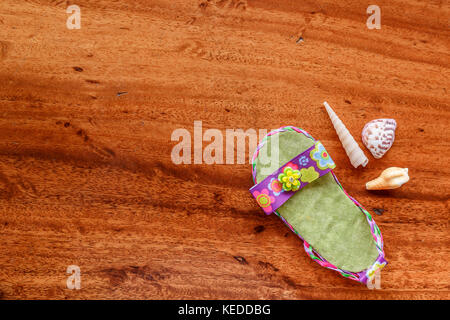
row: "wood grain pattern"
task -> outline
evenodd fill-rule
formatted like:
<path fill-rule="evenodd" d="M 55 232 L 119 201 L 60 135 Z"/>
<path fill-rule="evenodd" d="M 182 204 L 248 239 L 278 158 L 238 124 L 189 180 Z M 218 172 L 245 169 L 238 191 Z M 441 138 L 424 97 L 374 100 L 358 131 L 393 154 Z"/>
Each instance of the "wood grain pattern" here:
<path fill-rule="evenodd" d="M 382 13 L 382 30 L 368 30 L 365 24 L 370 1 L 218 0 L 187 1 L 175 0 L 77 1 L 1 0 L 0 9 L 0 297 L 4 299 L 123 299 L 127 298 L 146 299 L 449 299 L 450 281 L 448 269 L 450 242 L 448 228 L 450 173 L 449 103 L 450 47 L 448 23 L 450 9 L 447 1 L 378 0 Z M 171 162 L 171 132 L 177 128 L 186 128 L 192 132 L 194 120 L 202 120 L 204 128 L 270 129 L 290 124 L 302 127 L 323 142 L 338 165 L 336 172 L 346 190 L 368 208 L 384 208 L 383 216 L 374 215 L 384 237 L 388 265 L 382 273 L 382 290 L 370 290 L 316 264 L 304 253 L 301 242 L 275 215 L 265 217 L 247 191 L 252 186 L 250 165 L 176 165 Z M 387 116 L 397 119 L 396 141 L 386 156 L 379 160 L 371 158 L 366 169 L 352 169 L 321 104 L 326 99 L 357 139 L 366 121 Z M 363 185 L 389 166 L 408 167 L 412 180 L 400 189 L 384 192 L 367 192 Z M 82 27 L 79 31 L 66 29 L 67 5 L 76 4 L 81 7 Z M 81 267 L 82 290 L 66 289 L 66 266 L 74 264 Z"/>

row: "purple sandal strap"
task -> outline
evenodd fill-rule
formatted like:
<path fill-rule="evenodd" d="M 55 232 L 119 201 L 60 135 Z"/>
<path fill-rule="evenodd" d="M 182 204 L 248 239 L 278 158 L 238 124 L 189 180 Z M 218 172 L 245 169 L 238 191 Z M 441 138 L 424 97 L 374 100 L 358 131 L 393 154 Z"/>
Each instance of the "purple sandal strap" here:
<path fill-rule="evenodd" d="M 292 196 L 298 191 L 310 183 L 329 172 L 336 166 L 326 150 L 320 141 L 316 141 L 314 145 L 304 151 L 289 161 L 259 183 L 253 186 L 249 191 L 266 214 L 270 214 L 281 206 Z"/>

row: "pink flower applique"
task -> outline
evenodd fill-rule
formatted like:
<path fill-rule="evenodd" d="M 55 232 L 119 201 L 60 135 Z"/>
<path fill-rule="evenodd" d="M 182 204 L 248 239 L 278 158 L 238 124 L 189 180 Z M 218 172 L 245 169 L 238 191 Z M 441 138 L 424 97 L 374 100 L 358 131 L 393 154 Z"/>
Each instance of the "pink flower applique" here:
<path fill-rule="evenodd" d="M 270 214 L 273 210 L 271 205 L 275 202 L 275 198 L 273 196 L 269 195 L 269 191 L 266 189 L 264 189 L 260 191 L 262 192 L 256 191 L 253 192 L 253 196 L 255 197 L 258 204 L 264 211 L 266 214 Z"/>
<path fill-rule="evenodd" d="M 269 190 L 271 190 L 275 196 L 278 196 L 283 192 L 282 185 L 276 178 L 272 178 L 269 183 L 268 186 Z"/>

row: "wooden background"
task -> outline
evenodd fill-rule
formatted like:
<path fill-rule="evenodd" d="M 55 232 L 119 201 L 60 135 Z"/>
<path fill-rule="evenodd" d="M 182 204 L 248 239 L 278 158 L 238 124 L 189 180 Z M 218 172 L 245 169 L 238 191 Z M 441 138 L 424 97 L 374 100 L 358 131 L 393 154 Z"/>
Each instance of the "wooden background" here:
<path fill-rule="evenodd" d="M 376 0 L 381 9 L 382 30 L 368 30 L 366 8 L 374 1 L 164 0 L 87 1 L 1 0 L 0 11 L 0 297 L 4 299 L 127 299 L 231 299 L 448 299 L 450 290 L 449 261 L 450 120 L 449 97 L 450 56 L 449 5 L 448 1 Z M 385 210 L 381 216 L 373 214 L 384 236 L 388 265 L 382 272 L 381 290 L 370 290 L 314 263 L 304 252 L 301 241 L 274 215 L 266 217 L 247 191 L 252 186 L 250 165 L 176 165 L 171 162 L 172 131 L 184 127 L 192 133 L 194 120 L 202 120 L 204 129 L 271 129 L 290 124 L 302 127 L 324 142 L 337 164 L 336 173 L 346 190 L 370 210 L 377 208 Z M 395 144 L 384 158 L 376 161 L 367 151 L 370 161 L 365 169 L 352 168 L 321 104 L 326 99 L 358 140 L 365 122 L 382 117 L 393 117 L 399 122 Z M 400 189 L 383 192 L 367 192 L 363 184 L 389 166 L 409 167 L 411 180 Z M 66 7 L 73 2 L 81 7 L 81 30 L 66 29 Z M 66 267 L 77 264 L 81 269 L 81 290 L 66 289 Z"/>

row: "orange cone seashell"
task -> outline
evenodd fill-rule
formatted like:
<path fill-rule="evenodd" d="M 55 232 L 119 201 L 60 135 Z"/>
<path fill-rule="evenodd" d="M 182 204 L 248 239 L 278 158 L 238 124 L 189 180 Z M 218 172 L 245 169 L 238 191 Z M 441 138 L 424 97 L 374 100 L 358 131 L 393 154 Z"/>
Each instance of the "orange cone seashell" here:
<path fill-rule="evenodd" d="M 393 189 L 401 187 L 405 183 L 409 181 L 408 168 L 391 167 L 384 170 L 379 177 L 366 183 L 366 190 L 382 190 Z"/>

